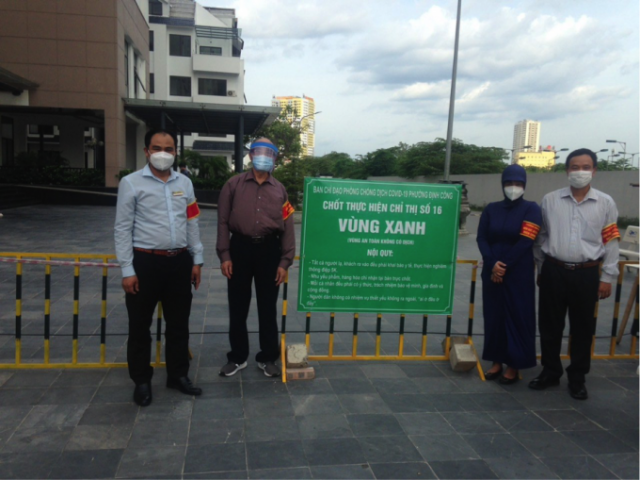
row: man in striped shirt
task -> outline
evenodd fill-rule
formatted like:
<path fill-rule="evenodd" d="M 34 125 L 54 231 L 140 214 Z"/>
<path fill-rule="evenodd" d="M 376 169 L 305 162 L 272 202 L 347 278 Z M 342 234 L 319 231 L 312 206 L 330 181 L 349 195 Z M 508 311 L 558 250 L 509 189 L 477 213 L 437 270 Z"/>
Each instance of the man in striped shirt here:
<path fill-rule="evenodd" d="M 571 364 L 566 368 L 572 398 L 583 400 L 588 398 L 584 378 L 590 369 L 591 349 L 595 327 L 594 311 L 597 300 L 608 298 L 611 294 L 611 284 L 618 274 L 618 241 L 620 237 L 617 226 L 618 212 L 614 201 L 610 196 L 594 188 L 590 184 L 597 167 L 597 157 L 590 149 L 580 149 L 569 153 L 566 162 L 566 170 L 570 186 L 545 195 L 541 205 L 543 224 L 535 245 L 534 250 L 538 270 L 539 302 L 539 326 L 543 372 L 528 384 L 530 388 L 539 390 L 558 385 L 563 372 L 560 354 L 566 314 L 568 309 L 571 340 Z M 602 261 L 602 274 L 598 269 Z"/>

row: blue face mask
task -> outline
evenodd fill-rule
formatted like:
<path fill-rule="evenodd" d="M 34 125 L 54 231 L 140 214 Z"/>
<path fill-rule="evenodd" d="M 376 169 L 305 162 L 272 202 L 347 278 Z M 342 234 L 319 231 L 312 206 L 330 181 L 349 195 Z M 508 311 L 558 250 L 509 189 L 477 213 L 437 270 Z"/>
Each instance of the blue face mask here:
<path fill-rule="evenodd" d="M 258 171 L 271 172 L 273 168 L 274 164 L 273 158 L 269 156 L 263 155 L 257 155 L 252 158 L 253 167 Z"/>

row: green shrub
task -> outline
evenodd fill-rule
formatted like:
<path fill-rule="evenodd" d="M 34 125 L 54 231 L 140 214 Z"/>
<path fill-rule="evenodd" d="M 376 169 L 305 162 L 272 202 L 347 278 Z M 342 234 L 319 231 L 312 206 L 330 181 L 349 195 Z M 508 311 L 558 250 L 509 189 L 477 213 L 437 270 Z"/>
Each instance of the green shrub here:
<path fill-rule="evenodd" d="M 136 170 L 126 169 L 122 169 L 124 170 L 120 170 L 120 171 L 116 176 L 116 177 L 118 180 L 119 181 L 126 176 L 134 172 Z"/>
<path fill-rule="evenodd" d="M 104 171 L 93 169 L 70 168 L 59 166 L 25 167 L 21 166 L 19 167 L 4 167 L 0 168 L 0 183 L 11 184 L 48 185 L 73 186 L 104 186 Z"/>
<path fill-rule="evenodd" d="M 640 219 L 637 217 L 633 217 L 619 216 L 617 222 L 618 228 L 622 229 L 627 227 L 630 226 L 636 226 L 640 225 Z"/>

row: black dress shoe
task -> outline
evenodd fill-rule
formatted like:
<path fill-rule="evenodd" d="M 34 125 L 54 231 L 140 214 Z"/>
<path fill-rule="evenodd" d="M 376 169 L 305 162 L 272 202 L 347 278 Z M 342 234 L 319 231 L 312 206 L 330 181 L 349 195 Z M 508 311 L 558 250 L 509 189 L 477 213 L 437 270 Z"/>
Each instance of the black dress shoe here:
<path fill-rule="evenodd" d="M 515 383 L 519 381 L 520 380 L 519 375 L 517 372 L 516 375 L 512 378 L 508 378 L 504 376 L 500 376 L 499 383 L 503 385 L 510 385 Z"/>
<path fill-rule="evenodd" d="M 489 381 L 498 379 L 502 375 L 503 371 L 501 368 L 499 371 L 495 372 L 484 372 L 485 380 L 489 380 Z"/>
<path fill-rule="evenodd" d="M 529 388 L 536 390 L 543 390 L 549 387 L 558 386 L 560 382 L 559 378 L 547 376 L 547 375 L 542 374 L 532 380 L 529 384 Z"/>
<path fill-rule="evenodd" d="M 584 383 L 570 383 L 569 388 L 570 394 L 572 398 L 580 400 L 586 400 L 588 397 L 588 393 Z"/>
<path fill-rule="evenodd" d="M 144 383 L 135 386 L 133 398 L 136 404 L 142 407 L 145 407 L 150 405 L 152 401 L 151 383 Z"/>
<path fill-rule="evenodd" d="M 194 386 L 190 379 L 186 377 L 174 378 L 168 377 L 166 387 L 176 389 L 187 395 L 193 395 L 198 396 L 202 394 L 202 389 Z"/>

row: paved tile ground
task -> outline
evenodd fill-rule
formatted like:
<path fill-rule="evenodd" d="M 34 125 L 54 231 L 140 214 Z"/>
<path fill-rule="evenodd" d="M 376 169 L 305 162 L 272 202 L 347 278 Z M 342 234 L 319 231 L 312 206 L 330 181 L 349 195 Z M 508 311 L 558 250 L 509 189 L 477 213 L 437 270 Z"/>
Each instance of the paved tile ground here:
<path fill-rule="evenodd" d="M 226 358 L 226 288 L 214 254 L 216 211 L 203 211 L 201 225 L 206 252 L 205 279 L 195 298 L 191 318 L 192 377 L 205 393 L 197 399 L 164 388 L 165 372 L 158 369 L 153 381 L 154 403 L 143 410 L 131 402 L 132 386 L 125 369 L 0 371 L 0 478 L 525 478 L 638 478 L 638 361 L 595 361 L 587 382 L 591 398 L 584 403 L 570 399 L 565 384 L 541 393 L 529 390 L 525 384 L 539 372 L 540 367 L 523 372 L 523 381 L 509 387 L 480 381 L 476 373 L 455 374 L 446 362 L 374 362 L 316 363 L 316 380 L 284 384 L 265 377 L 253 362 L 238 376 L 226 379 L 216 374 Z M 112 253 L 113 207 L 34 206 L 5 211 L 0 223 L 0 251 Z M 54 266 L 52 278 L 52 361 L 69 361 L 71 353 L 72 268 Z M 42 359 L 43 303 L 43 266 L 25 266 L 23 292 L 24 362 Z M 82 269 L 79 361 L 98 360 L 100 270 Z M 0 263 L 0 362 L 14 362 L 15 266 Z M 109 275 L 108 361 L 124 361 L 126 319 L 118 272 Z M 458 270 L 453 332 L 466 334 L 470 270 L 466 266 Z M 604 353 L 608 348 L 614 302 L 606 301 L 601 304 L 596 351 Z M 337 316 L 335 354 L 351 352 L 351 315 Z M 359 353 L 374 352 L 374 317 L 360 317 Z M 398 318 L 384 316 L 382 353 L 396 354 Z M 459 238 L 459 258 L 479 258 L 474 233 L 478 217 L 470 217 L 471 235 Z M 445 319 L 433 316 L 429 322 L 429 353 L 439 354 Z M 482 349 L 482 308 L 479 281 L 476 307 L 475 342 Z M 305 315 L 289 308 L 288 330 L 303 331 Z M 327 353 L 327 333 L 312 334 L 312 348 L 317 354 Z M 406 334 L 405 353 L 419 352 L 421 335 Z M 312 330 L 327 331 L 328 315 L 313 315 Z M 289 300 L 295 306 L 297 270 L 292 268 Z M 407 332 L 420 332 L 421 318 L 407 317 Z M 252 331 L 258 330 L 254 305 L 249 324 Z M 289 342 L 303 340 L 302 333 L 289 333 Z M 620 348 L 628 352 L 630 338 L 626 335 Z M 631 279 L 625 280 L 623 298 L 627 297 Z M 257 334 L 252 334 L 251 345 L 257 345 Z"/>

